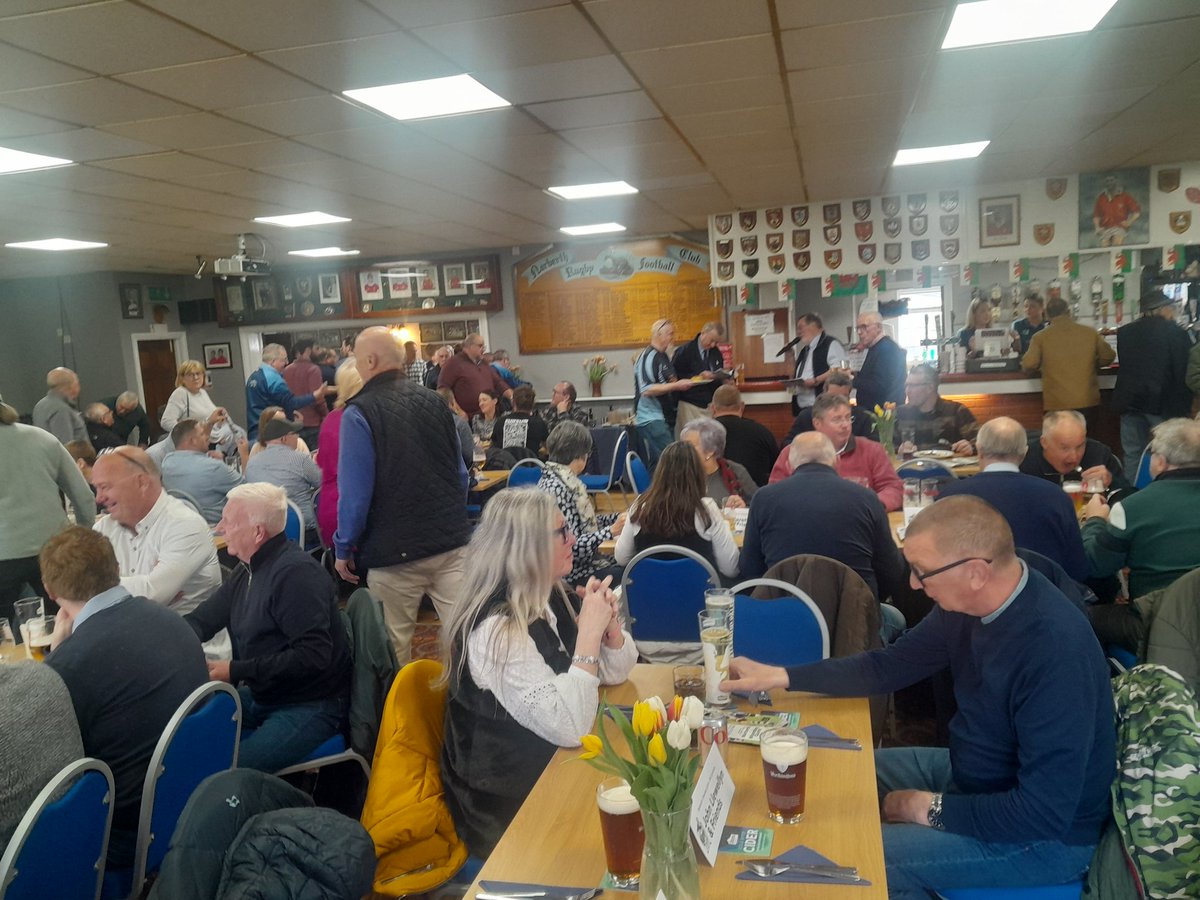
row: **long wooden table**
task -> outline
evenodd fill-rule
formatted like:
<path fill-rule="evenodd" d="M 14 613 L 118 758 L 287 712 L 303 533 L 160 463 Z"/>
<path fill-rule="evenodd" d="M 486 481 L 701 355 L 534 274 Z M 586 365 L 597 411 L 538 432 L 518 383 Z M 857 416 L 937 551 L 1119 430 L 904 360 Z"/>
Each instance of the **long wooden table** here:
<path fill-rule="evenodd" d="M 475 493 L 481 493 L 503 484 L 507 483 L 512 470 L 485 470 L 479 472 L 477 480 L 471 491 Z"/>
<path fill-rule="evenodd" d="M 702 896 L 707 899 L 756 896 L 813 900 L 864 900 L 887 897 L 868 705 L 864 698 L 830 698 L 781 691 L 772 693 L 773 709 L 801 712 L 801 724 L 820 723 L 843 736 L 860 738 L 864 751 L 812 749 L 809 755 L 805 820 L 797 825 L 778 825 L 767 817 L 762 768 L 757 746 L 727 745 L 726 759 L 736 790 L 727 825 L 774 828 L 772 855 L 778 855 L 802 843 L 842 865 L 854 865 L 871 886 L 736 882 L 738 855 L 721 853 L 715 867 L 709 867 L 699 852 Z M 495 880 L 569 886 L 598 885 L 605 872 L 604 854 L 594 790 L 604 775 L 576 758 L 580 751 L 576 748 L 558 750 L 466 896 L 473 897 L 481 881 Z M 670 665 L 637 665 L 625 684 L 603 689 L 611 702 L 628 704 L 653 694 L 667 699 L 672 689 Z"/>

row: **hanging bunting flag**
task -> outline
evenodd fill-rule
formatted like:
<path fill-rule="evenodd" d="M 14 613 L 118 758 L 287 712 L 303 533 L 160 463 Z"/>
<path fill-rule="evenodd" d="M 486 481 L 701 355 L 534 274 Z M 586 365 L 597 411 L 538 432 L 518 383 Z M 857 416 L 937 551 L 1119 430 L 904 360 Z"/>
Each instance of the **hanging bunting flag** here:
<path fill-rule="evenodd" d="M 927 288 L 931 286 L 932 282 L 932 266 L 923 266 L 915 269 L 916 281 L 917 288 Z"/>
<path fill-rule="evenodd" d="M 1031 274 L 1030 258 L 1022 258 L 1010 261 L 1010 282 L 1026 282 L 1030 280 Z"/>
<path fill-rule="evenodd" d="M 1114 252 L 1111 257 L 1112 261 L 1112 274 L 1118 274 L 1127 273 L 1132 271 L 1133 261 L 1133 250 L 1123 249 Z"/>
<path fill-rule="evenodd" d="M 887 285 L 886 270 L 877 270 L 871 275 L 870 282 L 870 286 L 872 293 L 887 290 Z"/>
<path fill-rule="evenodd" d="M 1182 270 L 1185 266 L 1185 245 L 1181 244 L 1176 244 L 1164 248 L 1163 255 L 1163 269 Z"/>
<path fill-rule="evenodd" d="M 980 265 L 976 263 L 967 263 L 961 267 L 961 284 L 964 286 L 978 286 L 980 278 Z"/>
<path fill-rule="evenodd" d="M 849 296 L 868 293 L 868 278 L 864 275 L 852 275 L 828 275 L 823 277 L 821 284 L 822 298 Z"/>
<path fill-rule="evenodd" d="M 831 275 L 822 276 L 821 283 L 821 294 L 822 298 L 830 298 L 833 294 L 835 277 Z"/>
<path fill-rule="evenodd" d="M 1073 279 L 1078 277 L 1079 273 L 1079 253 L 1069 253 L 1064 255 L 1060 259 L 1060 275 L 1065 278 Z"/>
<path fill-rule="evenodd" d="M 754 283 L 740 285 L 739 292 L 739 305 L 754 307 L 758 307 L 758 284 Z"/>

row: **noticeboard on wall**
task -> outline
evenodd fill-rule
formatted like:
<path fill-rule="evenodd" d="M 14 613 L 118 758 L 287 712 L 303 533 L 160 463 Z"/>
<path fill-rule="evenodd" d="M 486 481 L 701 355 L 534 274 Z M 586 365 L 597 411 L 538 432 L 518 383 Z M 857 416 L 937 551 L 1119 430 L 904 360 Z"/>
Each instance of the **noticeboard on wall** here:
<path fill-rule="evenodd" d="M 722 318 L 711 288 L 707 247 L 685 240 L 667 237 L 612 244 L 558 245 L 517 265 L 514 276 L 520 351 L 524 353 L 562 352 L 582 349 L 635 348 L 646 345 L 653 322 L 667 317 L 675 322 L 677 340 L 688 340 L 707 321 Z"/>

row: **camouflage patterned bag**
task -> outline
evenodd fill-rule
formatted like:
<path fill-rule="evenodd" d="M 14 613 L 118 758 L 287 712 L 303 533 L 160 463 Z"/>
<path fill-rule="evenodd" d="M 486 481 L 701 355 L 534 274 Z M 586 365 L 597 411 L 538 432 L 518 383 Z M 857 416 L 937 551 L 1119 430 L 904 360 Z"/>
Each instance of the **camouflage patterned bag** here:
<path fill-rule="evenodd" d="M 1172 670 L 1159 665 L 1140 665 L 1114 680 L 1117 715 L 1118 775 L 1113 788 L 1113 811 L 1127 857 L 1141 886 L 1141 896 L 1155 900 L 1200 897 L 1200 732 L 1196 696 L 1189 685 Z"/>

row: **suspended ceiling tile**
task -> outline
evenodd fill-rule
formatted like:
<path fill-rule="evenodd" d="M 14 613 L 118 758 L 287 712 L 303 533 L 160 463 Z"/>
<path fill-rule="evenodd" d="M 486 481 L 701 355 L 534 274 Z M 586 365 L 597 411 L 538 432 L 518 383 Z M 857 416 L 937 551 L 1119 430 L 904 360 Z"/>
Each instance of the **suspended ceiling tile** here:
<path fill-rule="evenodd" d="M 625 53 L 625 60 L 642 82 L 651 88 L 684 84 L 702 84 L 724 79 L 778 75 L 779 67 L 774 41 L 770 35 L 758 35 L 704 43 Z"/>
<path fill-rule="evenodd" d="M 790 125 L 785 106 L 778 105 L 730 112 L 717 112 L 699 115 L 677 117 L 675 122 L 685 135 L 694 141 L 707 137 L 728 135 L 733 136 L 746 133 L 787 129 Z"/>
<path fill-rule="evenodd" d="M 246 105 L 249 99 L 258 104 L 299 99 L 325 93 L 322 89 L 285 73 L 274 67 L 246 55 L 223 59 L 128 73 L 117 77 L 121 81 L 205 110 L 213 110 Z"/>
<path fill-rule="evenodd" d="M 4 139 L 7 146 L 9 139 L 69 131 L 73 130 L 73 126 L 66 122 L 35 115 L 15 109 L 0 106 L 0 139 Z"/>
<path fill-rule="evenodd" d="M 366 0 L 374 7 L 405 28 L 416 28 L 424 26 L 488 19 L 494 17 L 558 6 L 568 5 L 568 0 Z"/>
<path fill-rule="evenodd" d="M 842 98 L 854 98 L 865 95 L 912 92 L 918 88 L 931 59 L 929 56 L 918 56 L 898 60 L 870 61 L 849 65 L 789 72 L 788 77 L 793 102 L 800 103 Z"/>
<path fill-rule="evenodd" d="M 617 56 L 605 55 L 566 62 L 556 62 L 518 68 L 475 72 L 474 78 L 513 104 L 524 104 L 638 90 L 638 84 Z"/>
<path fill-rule="evenodd" d="M 785 30 L 826 25 L 842 24 L 892 16 L 899 14 L 932 10 L 951 10 L 955 0 L 840 0 L 834 3 L 823 0 L 775 0 L 780 28 Z"/>
<path fill-rule="evenodd" d="M 5 141 L 5 146 L 14 149 L 71 159 L 77 162 L 83 162 L 153 153 L 163 148 L 149 143 L 132 140 L 93 129 L 83 128 Z"/>
<path fill-rule="evenodd" d="M 467 114 L 414 121 L 406 124 L 412 131 L 427 138 L 469 151 L 481 142 L 505 141 L 513 137 L 546 133 L 545 126 L 524 110 L 515 108 L 503 108 Z"/>
<path fill-rule="evenodd" d="M 145 0 L 148 4 L 170 16 L 246 50 L 259 51 L 367 36 L 392 29 L 392 23 L 362 0 L 256 0 L 252 4 L 239 0 Z"/>
<path fill-rule="evenodd" d="M 844 64 L 847 59 L 878 60 L 900 59 L 915 54 L 928 54 L 937 50 L 942 37 L 941 14 L 934 10 L 846 24 L 782 31 L 781 39 L 784 61 L 788 70 L 819 68 Z"/>
<path fill-rule="evenodd" d="M 103 130 L 139 140 L 146 141 L 170 148 L 188 150 L 267 140 L 275 136 L 264 131 L 208 113 L 195 114 L 130 122 L 108 126 Z"/>
<path fill-rule="evenodd" d="M 777 74 L 773 76 L 764 76 L 713 82 L 701 85 L 664 86 L 651 91 L 653 98 L 663 107 L 667 115 L 673 117 L 743 109 L 749 106 L 765 106 L 780 105 L 785 102 L 783 87 Z"/>
<path fill-rule="evenodd" d="M 103 75 L 229 56 L 235 52 L 221 42 L 145 8 L 121 0 L 83 5 L 42 13 L 3 19 L 3 41 Z"/>
<path fill-rule="evenodd" d="M 369 127 L 385 121 L 383 117 L 333 95 L 324 94 L 303 99 L 224 109 L 220 111 L 223 115 L 276 134 L 291 136 L 308 133 L 345 130 Z"/>
<path fill-rule="evenodd" d="M 608 52 L 608 48 L 583 16 L 573 6 L 559 6 L 489 19 L 482 22 L 466 22 L 417 28 L 413 34 L 462 66 L 465 71 L 504 69 L 598 56 Z"/>
<path fill-rule="evenodd" d="M 6 44 L 0 44 L 0 93 L 15 90 L 83 80 L 91 76 L 91 73 Z M 0 35 L 4 27 L 0 25 Z"/>
<path fill-rule="evenodd" d="M 609 40 L 622 52 L 714 41 L 737 37 L 771 33 L 771 24 L 767 1 L 763 0 L 742 0 L 737 4 L 735 15 L 726 0 L 659 0 L 650 7 L 640 0 L 591 0 L 585 3 L 585 10 L 596 22 Z"/>
<path fill-rule="evenodd" d="M 231 173 L 237 170 L 230 166 L 210 160 L 177 152 L 163 152 L 149 155 L 123 158 L 96 163 L 97 167 L 110 169 L 141 177 L 164 181 L 180 182 L 190 178 L 206 175 Z"/>
<path fill-rule="evenodd" d="M 225 163 L 234 166 L 252 169 L 260 169 L 265 166 L 310 160 L 331 158 L 326 152 L 289 140 L 270 140 L 261 142 L 230 145 L 196 150 L 195 155 Z"/>
<path fill-rule="evenodd" d="M 681 140 L 680 134 L 664 119 L 649 119 L 640 121 L 604 126 L 594 126 L 560 131 L 561 138 L 586 151 L 593 147 L 614 147 L 635 146 L 645 144 L 677 141 Z"/>
<path fill-rule="evenodd" d="M 189 107 L 122 83 L 105 78 L 93 78 L 84 81 L 12 92 L 0 96 L 0 104 L 59 119 L 78 125 L 97 126 L 188 113 Z"/>
<path fill-rule="evenodd" d="M 260 53 L 262 59 L 319 85 L 332 92 L 462 74 L 463 68 L 427 45 L 407 34 L 393 31 L 340 42 L 331 42 Z"/>
<path fill-rule="evenodd" d="M 557 130 L 617 124 L 660 117 L 658 109 L 646 94 L 640 90 L 623 93 L 528 105 L 528 111 L 551 128 Z"/>
<path fill-rule="evenodd" d="M 1105 30 L 1138 23 L 1183 19 L 1196 14 L 1196 6 L 1193 0 L 1120 0 L 1099 23 L 1098 30 Z"/>
<path fill-rule="evenodd" d="M 648 191 L 649 198 L 674 214 L 683 216 L 704 215 L 733 208 L 734 201 L 722 185 L 714 184 Z"/>

